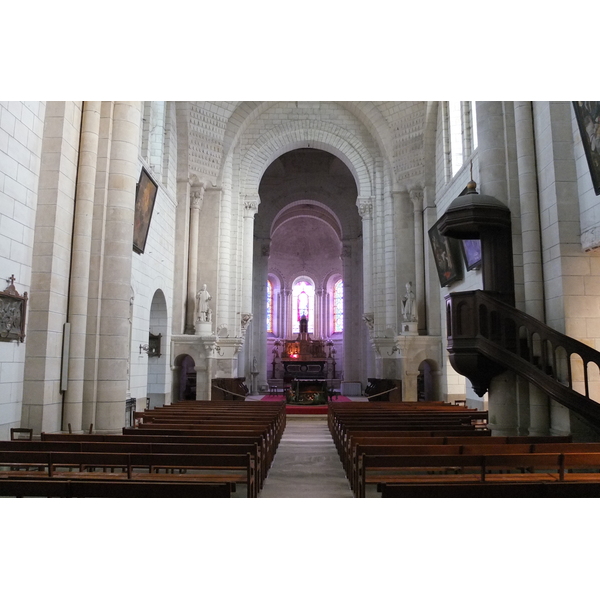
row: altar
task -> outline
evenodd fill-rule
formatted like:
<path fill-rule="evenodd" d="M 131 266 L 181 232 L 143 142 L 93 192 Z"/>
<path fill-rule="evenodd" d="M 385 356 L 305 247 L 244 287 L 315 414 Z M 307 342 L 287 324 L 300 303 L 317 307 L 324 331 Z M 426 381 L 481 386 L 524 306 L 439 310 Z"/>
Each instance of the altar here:
<path fill-rule="evenodd" d="M 294 379 L 291 386 L 286 392 L 286 403 L 294 405 L 318 405 L 327 403 L 328 393 L 327 381 L 323 380 L 309 379 Z"/>
<path fill-rule="evenodd" d="M 272 379 L 282 379 L 285 385 L 291 385 L 294 380 L 314 380 L 323 381 L 335 379 L 335 350 L 331 341 L 319 340 L 312 340 L 307 331 L 307 319 L 303 316 L 300 320 L 300 331 L 297 338 L 292 340 L 277 340 L 274 345 Z M 329 356 L 325 349 L 329 346 Z M 281 347 L 281 354 L 278 352 Z"/>

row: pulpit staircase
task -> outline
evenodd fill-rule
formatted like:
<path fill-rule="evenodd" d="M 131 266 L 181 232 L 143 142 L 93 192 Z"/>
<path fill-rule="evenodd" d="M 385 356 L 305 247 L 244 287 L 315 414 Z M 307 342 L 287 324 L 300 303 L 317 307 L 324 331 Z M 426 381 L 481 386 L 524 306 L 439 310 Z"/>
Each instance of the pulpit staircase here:
<path fill-rule="evenodd" d="M 560 333 L 527 314 L 495 298 L 493 292 L 477 290 L 449 294 L 446 298 L 447 338 L 450 361 L 455 370 L 470 380 L 476 393 L 481 396 L 489 389 L 491 379 L 506 370 L 510 370 L 536 386 L 552 398 L 584 419 L 595 429 L 600 429 L 600 404 L 591 398 L 591 384 L 595 382 L 600 389 L 600 352 L 581 342 Z"/>

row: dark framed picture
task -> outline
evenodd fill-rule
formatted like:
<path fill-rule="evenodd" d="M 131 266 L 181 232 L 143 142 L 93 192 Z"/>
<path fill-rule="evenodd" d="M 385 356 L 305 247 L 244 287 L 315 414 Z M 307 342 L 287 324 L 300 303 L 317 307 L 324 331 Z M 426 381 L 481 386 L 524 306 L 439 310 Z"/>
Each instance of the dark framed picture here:
<path fill-rule="evenodd" d="M 136 190 L 133 244 L 133 250 L 140 254 L 144 253 L 147 238 L 157 193 L 158 186 L 143 167 Z"/>
<path fill-rule="evenodd" d="M 10 284 L 4 291 L 0 292 L 0 341 L 6 341 L 10 342 L 15 340 L 23 343 L 25 336 L 25 325 L 28 295 L 26 291 L 22 296 L 17 292 L 14 286 L 14 275 L 9 279 Z"/>
<path fill-rule="evenodd" d="M 463 255 L 467 271 L 478 269 L 481 265 L 482 256 L 481 251 L 481 241 L 478 239 L 473 239 L 469 240 L 461 240 Z"/>
<path fill-rule="evenodd" d="M 600 194 L 600 101 L 574 101 L 573 104 L 575 113 L 583 143 L 596 196 Z"/>
<path fill-rule="evenodd" d="M 459 240 L 443 236 L 439 231 L 437 222 L 429 231 L 429 236 L 435 262 L 440 282 L 441 287 L 445 287 L 462 278 L 462 269 Z"/>

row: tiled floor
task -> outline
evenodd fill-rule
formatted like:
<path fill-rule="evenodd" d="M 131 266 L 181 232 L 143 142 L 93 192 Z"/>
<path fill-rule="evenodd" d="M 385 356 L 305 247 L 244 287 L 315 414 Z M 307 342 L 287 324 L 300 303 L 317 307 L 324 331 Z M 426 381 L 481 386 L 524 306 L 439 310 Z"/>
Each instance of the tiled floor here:
<path fill-rule="evenodd" d="M 259 498 L 354 498 L 327 426 L 326 416 L 317 415 L 309 417 L 288 415 L 286 427 L 264 486 Z"/>

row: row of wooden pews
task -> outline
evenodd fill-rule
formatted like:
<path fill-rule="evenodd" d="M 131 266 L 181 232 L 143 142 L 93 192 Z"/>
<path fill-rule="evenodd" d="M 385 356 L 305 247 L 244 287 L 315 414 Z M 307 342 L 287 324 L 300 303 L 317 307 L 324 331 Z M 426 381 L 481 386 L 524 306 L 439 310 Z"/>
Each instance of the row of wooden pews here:
<path fill-rule="evenodd" d="M 95 434 L 41 433 L 41 440 L 13 440 L 0 443 L 0 496 L 151 497 L 231 497 L 239 485 L 246 486 L 246 497 L 257 497 L 271 464 L 285 426 L 285 403 L 232 402 L 203 402 L 189 401 L 136 413 L 136 427 L 125 427 L 119 435 Z"/>
<path fill-rule="evenodd" d="M 382 497 L 537 497 L 600 496 L 600 443 L 573 443 L 571 436 L 520 436 L 510 437 L 492 436 L 487 426 L 487 412 L 437 403 L 427 403 L 375 405 L 362 403 L 337 403 L 329 407 L 329 427 L 355 497 L 366 497 L 367 486 L 376 486 Z"/>

